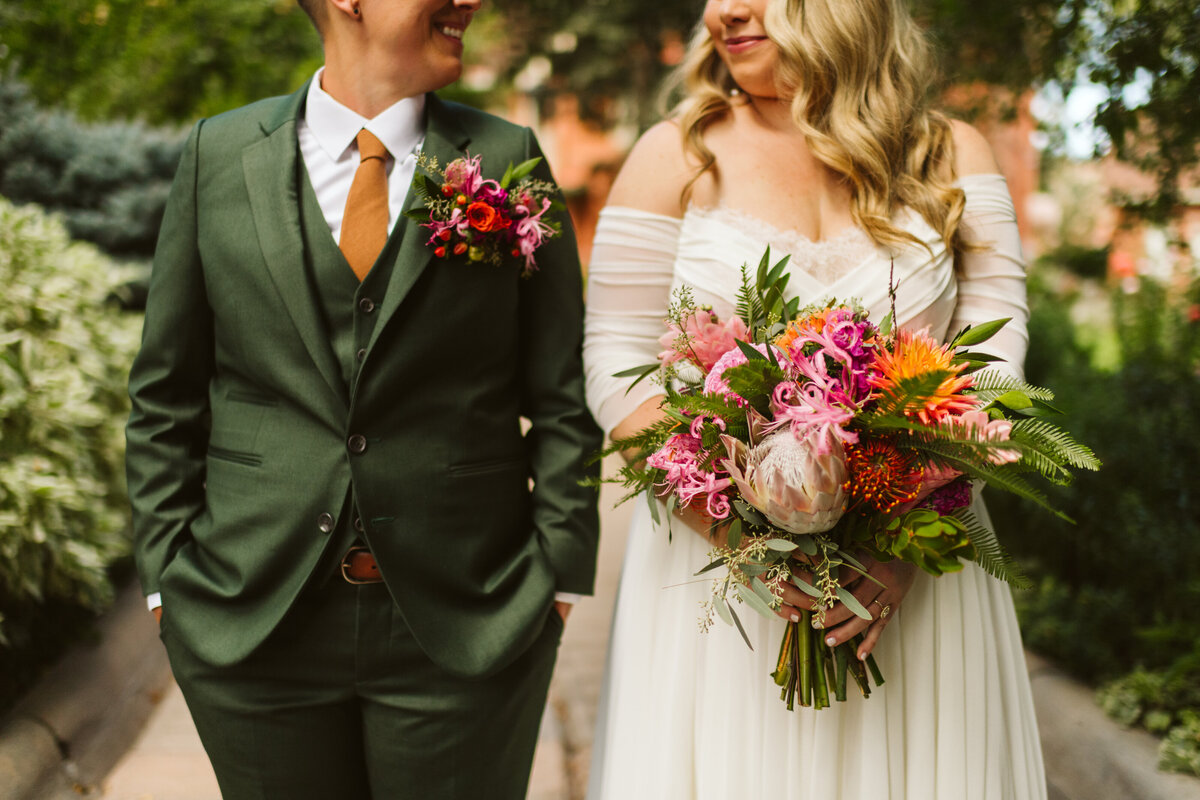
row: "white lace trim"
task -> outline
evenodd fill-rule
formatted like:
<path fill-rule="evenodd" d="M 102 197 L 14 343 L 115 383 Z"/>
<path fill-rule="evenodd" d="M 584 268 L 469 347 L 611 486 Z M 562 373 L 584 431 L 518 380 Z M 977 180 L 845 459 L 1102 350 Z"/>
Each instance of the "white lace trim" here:
<path fill-rule="evenodd" d="M 831 238 L 815 241 L 797 231 L 781 229 L 749 213 L 722 205 L 713 207 L 689 205 L 687 214 L 728 226 L 766 245 L 779 254 L 791 254 L 789 266 L 802 271 L 824 285 L 830 285 L 875 255 L 878 247 L 860 228 L 850 226 Z"/>

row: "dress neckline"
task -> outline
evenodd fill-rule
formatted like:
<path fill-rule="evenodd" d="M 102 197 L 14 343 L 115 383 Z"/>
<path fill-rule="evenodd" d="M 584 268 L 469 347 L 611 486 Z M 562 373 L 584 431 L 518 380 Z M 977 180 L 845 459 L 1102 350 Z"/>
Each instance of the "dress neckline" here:
<path fill-rule="evenodd" d="M 689 204 L 684 215 L 684 220 L 691 219 L 719 225 L 763 247 L 769 245 L 774 252 L 789 255 L 791 271 L 805 273 L 824 287 L 831 287 L 872 260 L 878 253 L 878 247 L 859 227 L 848 226 L 829 238 L 814 240 L 797 231 L 781 229 L 749 213 L 723 205 L 709 207 Z"/>

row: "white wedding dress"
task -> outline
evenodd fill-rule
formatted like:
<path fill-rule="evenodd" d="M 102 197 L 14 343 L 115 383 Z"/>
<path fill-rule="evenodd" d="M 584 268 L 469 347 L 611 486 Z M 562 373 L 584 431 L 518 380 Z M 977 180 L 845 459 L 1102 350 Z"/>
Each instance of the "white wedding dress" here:
<path fill-rule="evenodd" d="M 699 631 L 698 620 L 710 583 L 692 576 L 708 562 L 706 541 L 675 520 L 672 534 L 653 523 L 645 502 L 637 501 L 622 575 L 591 764 L 590 800 L 1037 800 L 1046 798 L 1044 773 L 1027 672 L 1009 588 L 973 565 L 937 580 L 921 572 L 874 652 L 886 681 L 865 700 L 852 688 L 848 700 L 826 709 L 787 711 L 771 679 L 783 626 L 743 607 L 739 612 L 755 649 L 749 650 L 736 631 L 718 620 L 707 634 Z M 687 283 L 698 301 L 729 317 L 743 262 L 755 268 L 767 243 L 774 259 L 790 253 L 790 290 L 806 303 L 829 297 L 861 299 L 877 321 L 885 314 L 892 255 L 854 228 L 825 242 L 814 242 L 729 209 L 689 209 L 682 220 L 612 206 L 602 213 L 590 268 L 585 358 L 590 406 L 606 433 L 660 388 L 611 377 L 622 370 L 654 361 L 672 288 Z M 894 254 L 898 320 L 904 327 L 927 327 L 942 337 L 970 324 L 1011 316 L 1013 321 L 983 348 L 1006 358 L 1017 375 L 1026 349 L 1024 268 L 1011 200 L 1000 175 L 976 175 L 959 181 L 968 198 L 964 225 L 970 239 L 990 248 L 963 256 L 958 268 L 938 235 L 916 214 L 904 214 L 897 222 L 929 245 Z"/>

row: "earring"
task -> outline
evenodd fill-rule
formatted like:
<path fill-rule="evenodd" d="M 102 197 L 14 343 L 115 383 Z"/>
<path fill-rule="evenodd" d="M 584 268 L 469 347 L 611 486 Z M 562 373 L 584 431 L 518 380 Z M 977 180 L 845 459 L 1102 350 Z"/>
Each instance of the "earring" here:
<path fill-rule="evenodd" d="M 359 16 L 360 14 L 360 10 L 356 5 L 353 9 L 353 14 L 354 12 L 355 16 Z"/>
<path fill-rule="evenodd" d="M 741 90 L 737 86 L 731 88 L 728 95 L 732 98 L 737 98 L 742 94 Z"/>

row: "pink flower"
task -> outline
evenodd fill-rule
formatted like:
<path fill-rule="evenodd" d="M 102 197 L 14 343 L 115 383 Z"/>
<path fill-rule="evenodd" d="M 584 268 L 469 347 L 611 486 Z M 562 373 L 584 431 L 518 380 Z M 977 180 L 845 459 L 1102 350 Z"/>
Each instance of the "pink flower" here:
<path fill-rule="evenodd" d="M 444 175 L 446 182 L 456 190 L 472 199 L 483 183 L 480 155 L 472 158 L 459 158 L 447 164 Z"/>
<path fill-rule="evenodd" d="M 669 324 L 667 333 L 658 340 L 666 349 L 658 356 L 665 366 L 685 358 L 706 372 L 710 371 L 721 356 L 736 349 L 736 340 L 748 341 L 749 337 L 745 324 L 737 315 L 722 323 L 710 310 L 696 309 L 685 318 L 682 330 L 675 324 Z"/>
<path fill-rule="evenodd" d="M 523 203 L 513 207 L 512 216 L 514 223 L 513 232 L 516 242 L 516 248 L 526 260 L 526 271 L 532 271 L 536 266 L 533 254 L 547 239 L 554 235 L 554 229 L 542 220 L 543 215 L 551 208 L 551 201 L 543 197 L 541 210 L 535 214 L 528 205 Z"/>
<path fill-rule="evenodd" d="M 730 513 L 729 500 L 722 494 L 733 484 L 730 479 L 702 469 L 699 464 L 702 457 L 701 439 L 690 434 L 675 434 L 667 440 L 662 447 L 647 459 L 647 465 L 665 472 L 664 480 L 659 484 L 662 495 L 674 493 L 679 500 L 680 507 L 688 507 L 701 497 L 705 512 L 715 519 L 725 519 Z"/>
<path fill-rule="evenodd" d="M 799 376 L 798 380 L 781 383 L 776 387 L 772 400 L 772 411 L 777 425 L 790 421 L 793 434 L 798 438 L 804 438 L 811 434 L 816 434 L 815 444 L 819 452 L 829 452 L 835 441 L 845 445 L 858 442 L 858 435 L 845 427 L 854 417 L 858 407 L 851 395 L 853 388 L 840 378 L 829 373 L 827 362 L 819 350 L 815 357 L 794 359 L 792 365 Z"/>
<path fill-rule="evenodd" d="M 820 452 L 813 434 L 802 440 L 785 431 L 768 436 L 753 447 L 733 437 L 722 435 L 728 457 L 719 462 L 729 473 L 743 498 L 766 516 L 769 521 L 792 533 L 807 534 L 827 531 L 843 516 L 846 496 L 844 487 L 848 474 L 843 448 L 837 441 L 824 452 Z"/>

